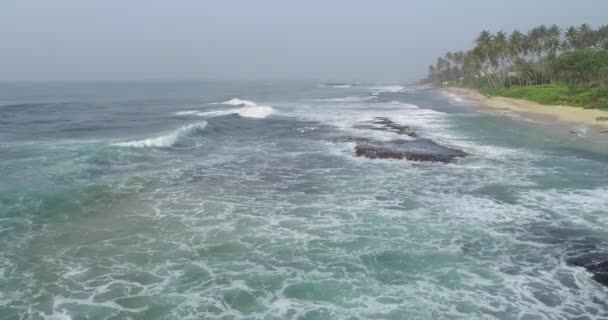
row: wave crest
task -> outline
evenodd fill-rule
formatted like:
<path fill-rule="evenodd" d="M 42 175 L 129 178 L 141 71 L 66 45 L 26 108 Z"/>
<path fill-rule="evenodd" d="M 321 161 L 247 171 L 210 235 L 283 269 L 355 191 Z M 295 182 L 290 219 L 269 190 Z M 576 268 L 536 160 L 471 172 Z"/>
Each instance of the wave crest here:
<path fill-rule="evenodd" d="M 172 132 L 172 133 L 154 138 L 139 140 L 128 141 L 126 142 L 114 143 L 115 146 L 127 147 L 148 148 L 152 147 L 159 148 L 166 148 L 171 147 L 177 143 L 180 138 L 205 129 L 207 125 L 206 121 L 196 123 L 181 127 Z"/>
<path fill-rule="evenodd" d="M 238 98 L 234 98 L 223 102 L 215 103 L 216 104 L 237 106 L 241 106 L 241 108 L 230 109 L 226 110 L 217 110 L 205 112 L 200 112 L 195 115 L 206 117 L 214 117 L 223 116 L 231 114 L 237 114 L 243 117 L 254 118 L 260 119 L 265 118 L 276 111 L 271 106 L 265 106 L 257 105 L 254 101 L 244 100 Z"/>
<path fill-rule="evenodd" d="M 257 107 L 257 104 L 254 102 L 247 100 L 243 100 L 238 98 L 234 98 L 223 102 L 215 103 L 214 104 L 232 105 L 235 106 L 253 107 Z"/>
<path fill-rule="evenodd" d="M 195 114 L 199 112 L 198 110 L 187 110 L 183 111 L 179 111 L 174 113 L 174 115 L 180 116 L 185 115 L 190 115 Z"/>

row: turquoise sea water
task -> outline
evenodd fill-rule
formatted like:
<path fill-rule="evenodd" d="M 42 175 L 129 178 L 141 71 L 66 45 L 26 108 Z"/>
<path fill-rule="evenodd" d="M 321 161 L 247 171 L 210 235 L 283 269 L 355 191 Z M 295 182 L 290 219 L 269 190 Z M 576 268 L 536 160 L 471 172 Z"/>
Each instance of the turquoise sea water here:
<path fill-rule="evenodd" d="M 608 319 L 608 290 L 588 271 L 571 263 L 571 257 L 608 254 L 608 149 L 581 136 L 591 128 L 541 125 L 494 114 L 475 112 L 468 101 L 435 90 L 391 84 L 365 84 L 354 86 L 325 86 L 310 82 L 240 82 L 0 83 L 0 319 Z M 452 163 L 411 162 L 404 160 L 374 160 L 355 157 L 353 137 L 385 141 L 404 138 L 394 133 L 360 126 L 380 116 L 414 129 L 420 136 L 470 154 Z"/>

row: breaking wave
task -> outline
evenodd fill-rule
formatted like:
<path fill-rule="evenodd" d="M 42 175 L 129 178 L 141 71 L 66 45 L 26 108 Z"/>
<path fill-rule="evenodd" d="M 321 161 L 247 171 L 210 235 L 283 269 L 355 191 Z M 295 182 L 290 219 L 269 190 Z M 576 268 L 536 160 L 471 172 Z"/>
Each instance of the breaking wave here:
<path fill-rule="evenodd" d="M 188 110 L 184 111 L 179 111 L 174 113 L 174 115 L 180 116 L 183 115 L 190 115 L 195 114 L 199 112 L 198 110 Z"/>
<path fill-rule="evenodd" d="M 195 114 L 203 117 L 215 117 L 228 115 L 233 114 L 237 114 L 243 117 L 252 118 L 262 119 L 267 117 L 271 114 L 276 110 L 269 106 L 261 106 L 252 101 L 245 100 L 234 98 L 223 102 L 215 103 L 212 104 L 218 105 L 222 105 L 241 106 L 241 108 L 237 108 L 225 110 L 216 110 L 204 112 L 199 112 Z"/>
<path fill-rule="evenodd" d="M 194 133 L 199 132 L 205 129 L 207 125 L 206 121 L 196 123 L 181 127 L 170 133 L 159 137 L 140 140 L 127 141 L 127 142 L 114 143 L 115 146 L 128 147 L 148 148 L 152 147 L 159 148 L 166 148 L 174 146 L 178 142 L 180 138 Z"/>
<path fill-rule="evenodd" d="M 360 83 L 326 83 L 318 85 L 318 87 L 323 87 L 340 88 L 350 88 L 354 86 L 360 85 Z"/>
<path fill-rule="evenodd" d="M 231 105 L 235 106 L 252 107 L 257 107 L 257 104 L 254 102 L 247 100 L 243 100 L 238 98 L 234 98 L 223 102 L 214 103 L 212 104 Z"/>

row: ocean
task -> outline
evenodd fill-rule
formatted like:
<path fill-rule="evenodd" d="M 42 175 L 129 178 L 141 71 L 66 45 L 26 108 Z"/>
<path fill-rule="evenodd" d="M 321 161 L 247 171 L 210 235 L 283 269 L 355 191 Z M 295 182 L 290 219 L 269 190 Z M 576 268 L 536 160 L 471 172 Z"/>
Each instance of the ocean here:
<path fill-rule="evenodd" d="M 500 112 L 481 112 L 467 100 L 435 89 L 390 83 L 330 84 L 302 81 L 135 81 L 131 82 L 29 83 L 0 83 L 0 319 L 544 319 L 608 319 L 608 183 L 608 150 L 592 141 L 573 125 L 544 125 Z"/>

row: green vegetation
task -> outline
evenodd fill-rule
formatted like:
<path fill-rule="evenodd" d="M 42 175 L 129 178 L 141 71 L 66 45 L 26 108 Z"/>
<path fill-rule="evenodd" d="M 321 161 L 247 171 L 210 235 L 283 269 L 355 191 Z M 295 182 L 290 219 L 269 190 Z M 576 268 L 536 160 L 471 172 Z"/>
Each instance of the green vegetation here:
<path fill-rule="evenodd" d="M 495 34 L 483 30 L 474 41 L 475 47 L 467 51 L 449 52 L 443 57 L 439 57 L 434 65 L 429 66 L 429 75 L 424 82 L 444 85 L 459 86 L 475 88 L 486 94 L 526 99 L 544 104 L 562 104 L 585 107 L 608 109 L 608 25 L 594 29 L 584 24 L 578 27 L 570 27 L 563 32 L 556 24 L 550 27 L 541 25 L 525 33 L 515 30 L 510 34 L 500 31 Z"/>
<path fill-rule="evenodd" d="M 566 105 L 590 108 L 608 109 L 608 87 L 589 88 L 580 86 L 576 87 L 556 83 L 551 84 L 528 86 L 494 87 L 487 86 L 478 88 L 480 92 L 489 95 L 523 99 L 543 104 L 552 105 Z"/>

